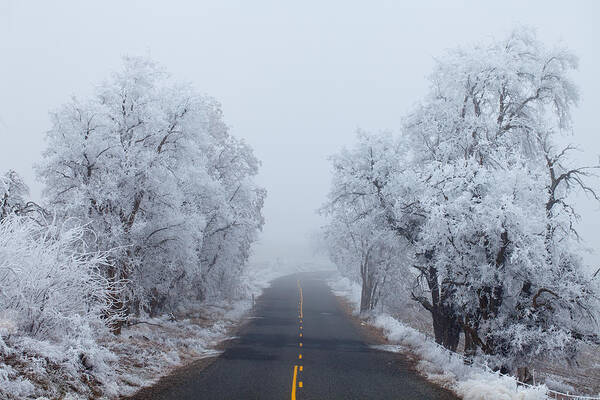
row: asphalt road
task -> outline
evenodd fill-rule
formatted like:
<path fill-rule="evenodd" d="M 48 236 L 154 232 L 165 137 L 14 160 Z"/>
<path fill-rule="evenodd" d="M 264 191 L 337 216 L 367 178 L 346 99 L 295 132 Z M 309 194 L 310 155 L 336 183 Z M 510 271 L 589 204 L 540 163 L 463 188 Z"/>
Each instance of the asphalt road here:
<path fill-rule="evenodd" d="M 144 399 L 210 400 L 233 399 L 253 400 L 312 399 L 328 400 L 341 399 L 457 399 L 449 393 L 429 383 L 415 372 L 401 355 L 375 350 L 369 347 L 366 336 L 346 314 L 324 281 L 322 273 L 303 273 L 276 279 L 257 301 L 254 317 L 240 329 L 239 335 L 217 359 L 203 370 L 192 371 L 170 385 L 159 385 L 143 395 Z"/>

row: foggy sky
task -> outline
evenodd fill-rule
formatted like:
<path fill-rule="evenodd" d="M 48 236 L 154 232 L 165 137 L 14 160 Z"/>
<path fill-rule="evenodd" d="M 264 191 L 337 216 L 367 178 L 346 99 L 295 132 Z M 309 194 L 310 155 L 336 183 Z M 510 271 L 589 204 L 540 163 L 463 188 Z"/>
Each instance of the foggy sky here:
<path fill-rule="evenodd" d="M 528 1 L 441 1 L 437 2 L 369 1 L 148 1 L 0 1 L 0 173 L 12 167 L 24 177 L 38 199 L 42 186 L 35 181 L 32 165 L 40 159 L 45 131 L 49 128 L 48 111 L 67 101 L 71 95 L 86 96 L 112 71 L 119 68 L 121 55 L 149 55 L 165 66 L 177 80 L 190 81 L 202 92 L 219 99 L 232 133 L 250 143 L 263 163 L 258 181 L 269 190 L 265 208 L 266 225 L 254 257 L 258 261 L 278 258 L 295 260 L 311 258 L 308 236 L 325 222 L 314 212 L 324 202 L 330 179 L 329 156 L 345 145 L 352 145 L 356 129 L 398 131 L 402 116 L 425 94 L 433 62 L 445 49 L 494 37 L 501 38 L 512 28 L 523 23 L 537 28 L 540 39 L 551 44 L 561 40 L 580 57 L 580 69 L 574 76 L 581 89 L 582 101 L 574 113 L 575 135 L 567 139 L 586 150 L 578 155 L 584 162 L 595 162 L 600 151 L 596 120 L 600 109 L 599 49 L 600 30 L 595 20 L 600 14 L 600 2 Z M 589 246 L 600 249 L 600 214 L 598 205 L 583 197 L 581 231 Z M 587 258 L 600 264 L 598 255 Z"/>

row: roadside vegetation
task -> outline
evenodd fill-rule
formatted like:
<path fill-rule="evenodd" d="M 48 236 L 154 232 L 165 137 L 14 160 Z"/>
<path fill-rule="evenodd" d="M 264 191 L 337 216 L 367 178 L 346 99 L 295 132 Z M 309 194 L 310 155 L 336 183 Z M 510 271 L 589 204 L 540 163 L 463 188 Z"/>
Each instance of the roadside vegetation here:
<path fill-rule="evenodd" d="M 212 336 L 223 336 L 225 329 L 189 325 L 185 316 L 203 313 L 212 306 L 212 324 L 225 319 L 231 299 L 242 299 L 249 288 L 245 270 L 251 247 L 263 225 L 262 207 L 266 192 L 253 181 L 260 165 L 249 146 L 229 133 L 218 102 L 197 92 L 191 86 L 174 82 L 161 66 L 146 58 L 124 57 L 123 68 L 97 87 L 93 96 L 85 99 L 74 98 L 52 113 L 52 126 L 47 135 L 47 147 L 37 168 L 45 189 L 41 206 L 30 201 L 26 184 L 12 170 L 0 178 L 0 397 L 13 399 L 72 396 L 118 396 L 123 385 L 120 365 L 133 358 L 148 366 L 169 357 L 176 364 L 180 345 L 204 349 Z M 151 319 L 160 326 L 171 326 L 171 330 L 189 331 L 191 338 L 164 342 L 161 348 L 133 357 L 134 325 L 152 325 Z M 121 354 L 115 342 L 123 343 Z M 118 339 L 124 331 L 128 338 Z"/>

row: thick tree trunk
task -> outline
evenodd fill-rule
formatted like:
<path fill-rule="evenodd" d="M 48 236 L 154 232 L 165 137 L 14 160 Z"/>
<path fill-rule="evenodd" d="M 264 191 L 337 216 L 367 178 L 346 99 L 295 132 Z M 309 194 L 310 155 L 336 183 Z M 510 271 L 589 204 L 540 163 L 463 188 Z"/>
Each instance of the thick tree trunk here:
<path fill-rule="evenodd" d="M 456 351 L 459 343 L 461 329 L 458 318 L 456 316 L 451 310 L 443 306 L 434 306 L 431 311 L 435 340 L 439 344 L 452 351 Z"/>
<path fill-rule="evenodd" d="M 432 267 L 419 267 L 415 267 L 424 273 L 430 291 L 431 301 L 422 296 L 417 296 L 413 293 L 413 299 L 417 301 L 426 309 L 431 313 L 435 339 L 437 343 L 452 351 L 456 351 L 459 342 L 461 329 L 460 321 L 457 314 L 447 302 L 452 289 L 451 285 L 447 281 L 438 282 L 438 276 L 436 268 Z M 431 258 L 431 253 L 425 257 Z"/>

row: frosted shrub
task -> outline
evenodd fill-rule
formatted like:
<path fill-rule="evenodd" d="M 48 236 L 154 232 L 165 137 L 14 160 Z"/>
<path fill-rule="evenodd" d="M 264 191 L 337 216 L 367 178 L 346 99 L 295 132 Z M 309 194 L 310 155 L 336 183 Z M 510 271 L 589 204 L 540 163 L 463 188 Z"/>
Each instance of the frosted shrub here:
<path fill-rule="evenodd" d="M 0 310 L 1 326 L 5 333 L 15 333 L 37 338 L 58 340 L 68 335 L 80 336 L 84 330 L 86 334 L 100 330 L 110 321 L 103 320 L 103 316 L 110 303 L 110 294 L 114 288 L 109 287 L 108 282 L 98 274 L 99 266 L 106 263 L 106 256 L 98 253 L 89 254 L 79 250 L 84 229 L 80 227 L 68 228 L 61 226 L 49 226 L 41 227 L 30 218 L 12 216 L 0 221 Z"/>

